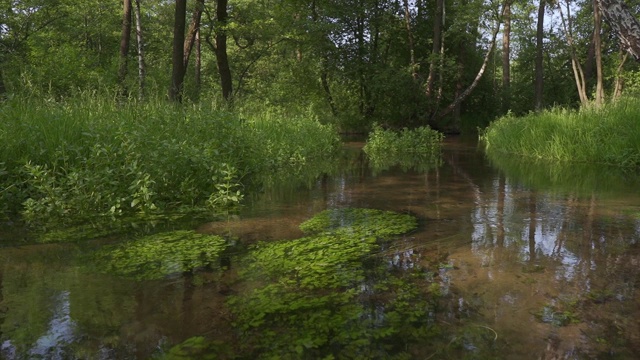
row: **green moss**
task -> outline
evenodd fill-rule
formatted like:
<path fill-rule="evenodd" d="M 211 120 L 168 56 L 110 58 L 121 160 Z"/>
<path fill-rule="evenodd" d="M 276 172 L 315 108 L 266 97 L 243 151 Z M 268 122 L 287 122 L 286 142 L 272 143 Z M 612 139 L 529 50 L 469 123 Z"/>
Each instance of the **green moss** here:
<path fill-rule="evenodd" d="M 148 236 L 137 240 L 103 248 L 94 254 L 91 260 L 98 269 L 103 272 L 140 280 L 160 279 L 168 275 L 190 271 L 201 267 L 214 266 L 227 245 L 223 237 L 199 234 L 193 231 L 175 231 Z"/>
<path fill-rule="evenodd" d="M 316 234 L 324 232 L 329 232 L 342 233 L 350 236 L 354 234 L 360 234 L 364 236 L 372 236 L 381 238 L 404 234 L 414 230 L 417 226 L 417 219 L 411 215 L 373 209 L 353 208 L 342 208 L 340 209 L 332 209 L 323 211 L 300 225 L 300 229 L 307 234 Z"/>

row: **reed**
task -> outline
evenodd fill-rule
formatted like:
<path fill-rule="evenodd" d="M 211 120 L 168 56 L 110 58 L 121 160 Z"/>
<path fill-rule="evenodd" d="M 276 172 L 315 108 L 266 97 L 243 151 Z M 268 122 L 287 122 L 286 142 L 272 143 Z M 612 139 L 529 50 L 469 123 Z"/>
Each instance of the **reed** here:
<path fill-rule="evenodd" d="M 626 167 L 640 167 L 640 122 L 636 119 L 640 118 L 640 104 L 632 99 L 624 99 L 599 109 L 591 108 L 576 110 L 553 109 L 537 114 L 531 114 L 519 118 L 508 116 L 498 119 L 481 132 L 480 139 L 488 153 L 506 153 L 536 159 L 563 162 L 574 162 L 612 165 Z"/>

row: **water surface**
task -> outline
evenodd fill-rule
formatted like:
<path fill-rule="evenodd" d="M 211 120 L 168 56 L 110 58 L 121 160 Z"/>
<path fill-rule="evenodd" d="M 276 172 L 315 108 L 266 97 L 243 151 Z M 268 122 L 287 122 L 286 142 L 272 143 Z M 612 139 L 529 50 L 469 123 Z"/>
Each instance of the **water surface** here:
<path fill-rule="evenodd" d="M 368 341 L 366 346 L 376 352 L 356 348 L 361 357 L 391 358 L 397 355 L 413 358 L 632 359 L 640 350 L 640 276 L 640 200 L 637 177 L 614 169 L 593 169 L 582 166 L 553 166 L 497 157 L 489 159 L 473 143 L 455 139 L 446 141 L 440 166 L 411 169 L 370 169 L 358 143 L 347 143 L 339 170 L 309 183 L 279 181 L 254 198 L 239 215 L 198 225 L 197 231 L 227 236 L 233 243 L 223 275 L 205 270 L 189 275 L 176 274 L 162 280 L 136 281 L 86 270 L 85 256 L 110 243 L 135 240 L 136 233 L 67 243 L 37 244 L 29 234 L 7 225 L 0 235 L 0 336 L 0 354 L 6 359 L 131 359 L 165 355 L 172 346 L 199 335 L 216 344 L 209 348 L 224 358 L 254 358 L 262 353 L 241 344 L 243 327 L 228 303 L 229 298 L 250 293 L 261 285 L 241 280 L 242 257 L 258 242 L 298 239 L 304 235 L 297 226 L 322 210 L 349 207 L 388 210 L 417 216 L 420 228 L 381 247 L 373 262 L 385 265 L 388 273 L 408 282 L 396 287 L 414 295 L 407 304 L 426 311 L 414 317 L 398 310 L 397 293 L 372 291 L 386 274 L 369 275 L 358 289 L 360 304 L 354 318 L 365 330 L 340 323 L 332 343 L 321 350 L 338 358 L 357 358 L 349 349 L 355 349 L 336 340 L 347 328 Z M 414 340 L 396 346 L 403 329 L 432 330 L 431 334 L 417 334 Z M 392 335 L 382 335 L 376 330 L 389 324 L 392 313 L 404 315 L 395 321 Z M 282 322 L 275 331 L 289 334 L 297 332 L 295 326 Z M 312 345 L 299 356 L 314 358 Z"/>

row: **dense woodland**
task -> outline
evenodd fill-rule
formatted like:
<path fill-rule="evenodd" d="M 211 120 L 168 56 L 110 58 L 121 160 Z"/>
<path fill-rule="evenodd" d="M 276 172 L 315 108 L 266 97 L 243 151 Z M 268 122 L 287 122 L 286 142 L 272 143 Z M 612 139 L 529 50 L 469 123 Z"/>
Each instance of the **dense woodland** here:
<path fill-rule="evenodd" d="M 602 102 L 640 90 L 638 67 L 598 11 L 594 11 L 594 1 L 454 0 L 346 0 L 290 0 L 276 1 L 234 0 L 135 0 L 113 1 L 83 0 L 1 0 L 0 21 L 0 92 L 4 98 L 35 97 L 59 101 L 85 92 L 137 100 L 160 97 L 183 103 L 247 104 L 298 111 L 312 112 L 325 121 L 339 124 L 342 130 L 366 130 L 374 122 L 393 127 L 428 125 L 443 130 L 474 129 L 505 113 L 523 114 L 552 106 L 571 107 Z M 633 14 L 640 3 L 627 1 Z"/>

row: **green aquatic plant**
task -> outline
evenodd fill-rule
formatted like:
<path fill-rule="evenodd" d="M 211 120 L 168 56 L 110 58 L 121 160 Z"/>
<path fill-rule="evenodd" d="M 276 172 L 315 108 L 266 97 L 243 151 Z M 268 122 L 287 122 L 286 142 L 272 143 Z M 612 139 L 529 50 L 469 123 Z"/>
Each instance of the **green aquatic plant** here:
<path fill-rule="evenodd" d="M 148 236 L 119 244 L 104 247 L 93 254 L 91 261 L 101 272 L 141 280 L 147 280 L 160 279 L 172 274 L 187 272 L 204 267 L 212 267 L 216 268 L 221 254 L 227 246 L 226 240 L 219 236 L 200 234 L 193 231 L 173 231 Z"/>
<path fill-rule="evenodd" d="M 223 354 L 228 355 L 229 351 L 228 346 L 221 342 L 209 340 L 201 336 L 194 336 L 172 347 L 167 351 L 152 357 L 152 359 L 159 360 L 191 360 L 195 359 L 202 360 L 213 360 L 220 359 Z"/>
<path fill-rule="evenodd" d="M 367 141 L 363 149 L 369 158 L 370 164 L 375 173 L 381 171 L 388 169 L 393 166 L 399 166 L 405 171 L 411 169 L 418 171 L 425 172 L 432 168 L 440 166 L 442 162 L 440 151 L 444 135 L 428 127 L 419 127 L 412 130 L 405 128 L 400 131 L 396 131 L 384 129 L 377 125 L 374 125 L 373 129 L 369 134 Z"/>
<path fill-rule="evenodd" d="M 533 314 L 539 321 L 551 324 L 558 327 L 568 326 L 567 325 L 580 323 L 581 321 L 577 313 L 575 304 L 571 304 L 562 306 L 546 305 L 541 308 L 541 309 Z"/>
<path fill-rule="evenodd" d="M 417 221 L 415 217 L 408 214 L 402 214 L 394 212 L 374 209 L 352 208 L 327 209 L 311 218 L 300 225 L 300 229 L 307 234 L 316 234 L 324 232 L 330 232 L 350 234 L 361 234 L 365 236 L 370 236 L 383 238 L 407 233 L 413 230 L 417 227 Z"/>
<path fill-rule="evenodd" d="M 228 302 L 243 342 L 243 352 L 253 353 L 258 358 L 279 358 L 286 359 L 311 358 L 410 358 L 408 348 L 415 343 L 423 343 L 439 331 L 429 317 L 433 314 L 434 298 L 439 296 L 437 287 L 425 285 L 425 270 L 416 266 L 410 274 L 393 274 L 379 253 L 380 243 L 412 230 L 417 226 L 416 219 L 410 215 L 370 209 L 349 208 L 323 211 L 300 226 L 309 236 L 293 240 L 257 243 L 242 261 L 241 278 L 255 285 L 246 291 L 231 297 Z"/>

